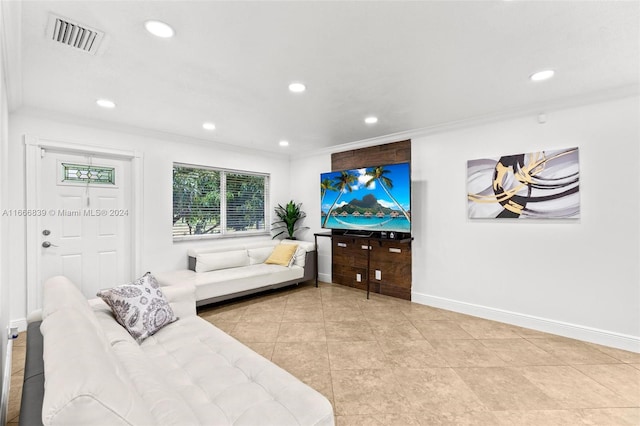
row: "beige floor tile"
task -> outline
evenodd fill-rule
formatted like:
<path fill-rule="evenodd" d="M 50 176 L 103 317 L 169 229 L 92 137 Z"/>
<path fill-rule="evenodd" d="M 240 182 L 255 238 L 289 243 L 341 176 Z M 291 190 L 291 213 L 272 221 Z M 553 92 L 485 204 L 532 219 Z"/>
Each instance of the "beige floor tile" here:
<path fill-rule="evenodd" d="M 365 321 L 327 321 L 325 324 L 326 336 L 328 341 L 372 341 L 376 340 L 374 336 L 369 323 Z"/>
<path fill-rule="evenodd" d="M 323 311 L 321 306 L 300 306 L 292 304 L 287 306 L 284 311 L 282 319 L 283 322 L 321 322 L 324 320 Z"/>
<path fill-rule="evenodd" d="M 527 338 L 553 338 L 558 336 L 540 331 L 522 327 L 512 326 L 513 331 L 522 337 Z"/>
<path fill-rule="evenodd" d="M 528 340 L 533 344 L 568 364 L 596 364 L 619 363 L 618 360 L 605 354 L 597 349 L 583 342 L 571 339 L 560 337 L 554 337 L 552 338 L 529 338 Z"/>
<path fill-rule="evenodd" d="M 574 367 L 597 382 L 623 397 L 635 406 L 640 408 L 640 371 L 627 364 L 606 364 L 604 365 L 576 365 Z"/>
<path fill-rule="evenodd" d="M 426 340 L 449 339 L 473 339 L 473 337 L 460 327 L 458 323 L 454 321 L 442 321 L 438 320 L 432 321 L 414 321 L 412 322 Z"/>
<path fill-rule="evenodd" d="M 381 308 L 377 307 L 369 306 L 362 307 L 362 305 L 360 309 L 364 317 L 367 321 L 374 322 L 385 322 L 389 323 L 406 322 L 407 320 L 405 316 L 398 310 L 390 307 L 385 307 Z"/>
<path fill-rule="evenodd" d="M 453 339 L 449 340 L 430 340 L 430 342 L 436 350 L 448 363 L 451 367 L 496 367 L 507 366 L 508 364 L 480 342 L 475 340 L 462 340 Z"/>
<path fill-rule="evenodd" d="M 513 328 L 509 325 L 493 321 L 482 319 L 473 319 L 470 320 L 458 322 L 459 326 L 469 334 L 477 339 L 507 339 L 520 338 L 521 336 L 515 332 Z"/>
<path fill-rule="evenodd" d="M 632 404 L 625 399 L 571 366 L 534 366 L 518 368 L 526 378 L 547 395 L 557 401 L 561 408 L 595 408 L 618 407 L 628 407 Z"/>
<path fill-rule="evenodd" d="M 12 374 L 16 373 L 20 371 L 24 370 L 25 366 L 26 350 L 26 346 L 22 345 L 14 345 L 12 351 L 12 364 L 11 368 Z"/>
<path fill-rule="evenodd" d="M 341 342 L 329 341 L 328 346 L 329 359 L 332 371 L 350 369 L 383 369 L 389 367 L 388 361 L 377 342 L 373 341 L 345 342 Z"/>
<path fill-rule="evenodd" d="M 18 373 L 12 375 L 10 385 L 9 397 L 7 413 L 6 419 L 13 419 L 19 416 L 20 412 L 20 408 L 22 392 L 22 388 L 24 377 L 22 374 Z"/>
<path fill-rule="evenodd" d="M 258 294 L 254 296 L 255 302 L 251 306 L 258 306 L 271 309 L 282 308 L 285 306 L 288 298 L 288 292 L 275 292 L 270 294 L 262 295 Z"/>
<path fill-rule="evenodd" d="M 269 306 L 253 305 L 247 308 L 240 319 L 240 322 L 278 322 L 282 321 L 283 316 L 284 312 L 284 304 L 280 307 L 273 307 Z"/>
<path fill-rule="evenodd" d="M 405 414 L 409 405 L 391 370 L 332 370 L 332 378 L 335 406 L 335 412 L 336 416 L 353 415 L 365 415 L 377 417 L 382 414 Z"/>
<path fill-rule="evenodd" d="M 359 308 L 349 309 L 351 308 L 344 308 L 324 307 L 323 312 L 324 320 L 333 322 L 354 321 L 365 321 L 365 317 Z"/>
<path fill-rule="evenodd" d="M 487 411 L 472 411 L 456 413 L 446 412 L 431 411 L 427 412 L 420 412 L 416 414 L 421 425 L 427 426 L 436 425 L 459 426 L 495 426 L 498 422 L 493 412 Z"/>
<path fill-rule="evenodd" d="M 287 295 L 287 303 L 293 302 L 297 305 L 301 305 L 313 302 L 316 303 L 321 303 L 321 292 L 320 288 L 316 288 L 312 283 L 310 287 L 307 283 L 306 285 L 302 285 L 297 289 L 290 290 Z"/>
<path fill-rule="evenodd" d="M 323 322 L 282 322 L 278 333 L 277 342 L 323 342 L 327 340 L 326 338 L 324 324 Z"/>
<path fill-rule="evenodd" d="M 26 338 L 27 332 L 25 331 L 19 333 L 17 338 L 13 340 L 13 346 L 15 347 L 19 346 L 26 347 Z"/>
<path fill-rule="evenodd" d="M 415 303 L 410 304 L 399 309 L 409 320 L 414 321 L 444 320 L 448 320 L 457 321 L 459 318 L 459 314 L 453 312 Z"/>
<path fill-rule="evenodd" d="M 631 352 L 615 348 L 608 347 L 591 343 L 585 343 L 586 345 L 594 348 L 622 362 L 627 363 L 636 363 L 640 364 L 640 353 Z"/>
<path fill-rule="evenodd" d="M 450 368 L 426 368 L 422 369 L 393 369 L 394 376 L 399 384 L 405 397 L 409 401 L 411 410 L 415 412 L 460 413 L 471 411 L 483 411 L 487 409 L 466 383 Z"/>
<path fill-rule="evenodd" d="M 505 426 L 519 425 L 520 426 L 565 426 L 582 424 L 584 418 L 578 410 L 529 410 L 527 411 L 494 411 L 493 413 L 496 418 L 496 425 Z"/>
<path fill-rule="evenodd" d="M 336 417 L 336 426 L 419 426 L 420 424 L 414 415 L 410 414 L 381 414 L 377 415 L 339 416 Z"/>
<path fill-rule="evenodd" d="M 324 297 L 322 299 L 322 305 L 323 309 L 338 310 L 360 310 L 360 306 L 358 305 L 357 300 L 359 300 L 351 296 L 351 297 L 342 298 L 342 297 L 328 299 Z"/>
<path fill-rule="evenodd" d="M 378 342 L 390 366 L 394 367 L 411 368 L 418 369 L 430 367 L 448 367 L 449 365 L 445 359 L 438 353 L 428 341 L 424 340 L 416 340 L 412 341 L 386 341 Z"/>
<path fill-rule="evenodd" d="M 492 368 L 456 368 L 455 370 L 458 374 L 488 408 L 494 411 L 555 409 L 562 408 L 559 404 L 534 385 L 520 372 L 514 368 L 508 367 L 494 367 Z"/>
<path fill-rule="evenodd" d="M 357 299 L 357 302 L 361 308 L 376 308 L 381 309 L 388 308 L 392 309 L 401 310 L 410 306 L 411 306 L 411 302 L 406 300 L 385 296 L 374 293 L 371 293 L 369 300 L 365 297 Z"/>
<path fill-rule="evenodd" d="M 263 342 L 245 342 L 244 344 L 255 352 L 259 354 L 265 358 L 271 360 L 275 346 L 275 342 L 271 343 Z"/>
<path fill-rule="evenodd" d="M 378 341 L 401 341 L 424 340 L 424 338 L 420 332 L 414 327 L 412 323 L 408 321 L 387 323 L 389 322 L 369 321 L 373 334 Z"/>
<path fill-rule="evenodd" d="M 640 425 L 640 408 L 603 408 L 599 409 L 585 409 L 579 410 L 584 424 L 603 426 L 636 426 Z"/>
<path fill-rule="evenodd" d="M 275 345 L 272 357 L 272 361 L 297 377 L 302 374 L 312 371 L 329 371 L 329 362 L 327 346 L 327 342 L 278 342 Z"/>
<path fill-rule="evenodd" d="M 564 365 L 562 361 L 541 349 L 523 338 L 518 338 L 514 339 L 483 339 L 478 341 L 507 363 L 513 366 L 540 365 Z"/>
<path fill-rule="evenodd" d="M 242 322 L 237 324 L 231 335 L 243 343 L 252 342 L 275 342 L 277 338 L 280 326 L 280 322 Z"/>

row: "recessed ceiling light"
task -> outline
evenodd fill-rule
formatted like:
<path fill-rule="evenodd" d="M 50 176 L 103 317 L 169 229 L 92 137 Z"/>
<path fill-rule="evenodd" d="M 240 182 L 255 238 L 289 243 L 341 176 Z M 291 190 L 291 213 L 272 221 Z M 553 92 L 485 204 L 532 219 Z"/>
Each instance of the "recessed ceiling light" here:
<path fill-rule="evenodd" d="M 96 104 L 101 107 L 106 108 L 115 108 L 116 104 L 112 101 L 107 99 L 98 99 L 97 101 L 96 99 Z"/>
<path fill-rule="evenodd" d="M 201 126 L 206 130 L 215 130 L 216 128 L 215 124 L 210 122 L 206 122 Z"/>
<path fill-rule="evenodd" d="M 306 90 L 306 86 L 302 83 L 296 82 L 289 84 L 289 89 L 291 92 L 298 93 L 304 92 Z"/>
<path fill-rule="evenodd" d="M 169 38 L 173 37 L 175 33 L 172 27 L 165 23 L 160 21 L 151 20 L 145 22 L 145 28 L 152 34 L 158 37 L 165 38 Z"/>
<path fill-rule="evenodd" d="M 555 73 L 554 70 L 545 70 L 537 72 L 533 74 L 529 77 L 531 81 L 541 81 L 549 79 L 554 76 Z"/>
<path fill-rule="evenodd" d="M 378 118 L 374 116 L 369 116 L 364 119 L 365 123 L 370 124 L 374 124 L 378 122 Z"/>
<path fill-rule="evenodd" d="M 279 143 L 280 146 L 285 147 L 289 146 L 289 142 L 285 140 L 281 140 Z"/>

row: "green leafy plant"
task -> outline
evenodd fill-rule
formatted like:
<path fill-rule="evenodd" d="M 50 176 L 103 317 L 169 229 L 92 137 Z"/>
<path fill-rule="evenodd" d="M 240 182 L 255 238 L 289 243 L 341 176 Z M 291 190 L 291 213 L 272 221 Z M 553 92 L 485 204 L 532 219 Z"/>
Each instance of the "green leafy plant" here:
<path fill-rule="evenodd" d="M 307 227 L 301 227 L 298 222 L 306 217 L 306 213 L 301 210 L 302 203 L 295 204 L 292 199 L 286 206 L 279 205 L 274 209 L 278 220 L 272 223 L 272 231 L 278 233 L 273 236 L 274 239 L 286 232 L 289 239 L 295 239 L 295 232 L 305 229 L 310 229 Z"/>

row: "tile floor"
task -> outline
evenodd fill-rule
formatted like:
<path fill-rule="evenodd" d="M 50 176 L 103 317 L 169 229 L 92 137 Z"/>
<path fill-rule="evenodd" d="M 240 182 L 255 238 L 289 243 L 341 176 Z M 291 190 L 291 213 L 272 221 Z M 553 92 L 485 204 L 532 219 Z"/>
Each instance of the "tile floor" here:
<path fill-rule="evenodd" d="M 364 292 L 341 286 L 321 283 L 319 289 L 310 284 L 224 304 L 199 309 L 199 315 L 290 372 L 326 396 L 334 406 L 337 425 L 583 425 L 640 425 L 640 354 L 633 353 L 565 338 L 377 295 L 367 300 Z M 12 389 L 8 419 L 15 423 L 18 419 L 24 357 L 24 335 L 14 344 Z"/>

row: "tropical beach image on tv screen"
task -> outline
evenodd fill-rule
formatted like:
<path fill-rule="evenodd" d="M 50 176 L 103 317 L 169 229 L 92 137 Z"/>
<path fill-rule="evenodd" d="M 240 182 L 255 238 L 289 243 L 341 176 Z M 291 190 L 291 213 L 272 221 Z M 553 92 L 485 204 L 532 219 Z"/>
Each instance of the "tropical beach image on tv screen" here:
<path fill-rule="evenodd" d="M 323 228 L 353 230 L 411 232 L 410 197 L 411 187 L 409 162 L 388 165 L 322 173 L 320 177 L 321 197 L 321 223 Z"/>

